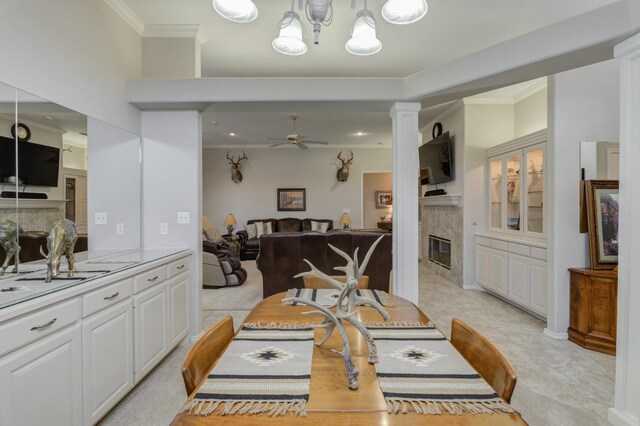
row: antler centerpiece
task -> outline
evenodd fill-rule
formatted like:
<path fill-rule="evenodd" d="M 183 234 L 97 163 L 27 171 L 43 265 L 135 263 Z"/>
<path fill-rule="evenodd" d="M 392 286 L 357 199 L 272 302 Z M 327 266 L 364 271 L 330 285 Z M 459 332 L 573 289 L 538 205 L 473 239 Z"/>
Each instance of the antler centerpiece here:
<path fill-rule="evenodd" d="M 329 307 L 323 306 L 316 302 L 296 297 L 286 298 L 283 302 L 293 302 L 310 306 L 316 309 L 312 311 L 304 312 L 303 315 L 310 314 L 319 314 L 325 317 L 324 322 L 311 326 L 315 328 L 323 328 L 326 332 L 321 341 L 315 345 L 320 346 L 326 342 L 336 328 L 340 331 L 343 346 L 342 351 L 332 350 L 343 357 L 348 377 L 348 386 L 352 389 L 357 389 L 359 372 L 352 360 L 348 337 L 343 322 L 346 321 L 354 326 L 364 337 L 368 347 L 368 362 L 373 364 L 378 362 L 377 349 L 374 341 L 367 329 L 357 317 L 356 306 L 370 306 L 377 310 L 385 321 L 390 317 L 381 304 L 374 300 L 361 297 L 356 294 L 359 279 L 363 274 L 374 250 L 384 236 L 380 236 L 372 245 L 368 251 L 361 265 L 358 264 L 358 248 L 354 250 L 353 258 L 343 251 L 330 244 L 330 248 L 347 261 L 346 266 L 338 266 L 333 269 L 344 272 L 346 279 L 344 283 L 337 280 L 319 270 L 310 262 L 306 259 L 303 260 L 311 267 L 310 271 L 298 274 L 294 278 L 309 276 L 317 277 L 325 281 L 335 288 L 340 291 L 339 295 L 335 303 Z M 336 308 L 334 312 L 330 309 Z"/>

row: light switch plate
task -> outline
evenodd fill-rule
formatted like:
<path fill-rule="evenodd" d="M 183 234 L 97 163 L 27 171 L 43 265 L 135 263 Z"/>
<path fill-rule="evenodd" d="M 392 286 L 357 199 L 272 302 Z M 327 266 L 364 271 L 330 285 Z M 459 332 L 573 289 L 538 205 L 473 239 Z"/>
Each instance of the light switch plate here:
<path fill-rule="evenodd" d="M 160 234 L 163 235 L 168 235 L 168 224 L 166 223 L 161 223 L 160 226 Z"/>
<path fill-rule="evenodd" d="M 125 227 L 124 223 L 118 223 L 116 229 L 117 227 L 116 231 L 117 235 L 121 236 L 125 234 Z"/>
<path fill-rule="evenodd" d="M 189 212 L 178 212 L 177 215 L 177 223 L 180 224 L 189 224 L 190 222 L 190 216 Z"/>
<path fill-rule="evenodd" d="M 94 223 L 97 225 L 106 225 L 107 223 L 107 213 L 105 212 L 96 212 L 95 215 L 94 219 Z"/>

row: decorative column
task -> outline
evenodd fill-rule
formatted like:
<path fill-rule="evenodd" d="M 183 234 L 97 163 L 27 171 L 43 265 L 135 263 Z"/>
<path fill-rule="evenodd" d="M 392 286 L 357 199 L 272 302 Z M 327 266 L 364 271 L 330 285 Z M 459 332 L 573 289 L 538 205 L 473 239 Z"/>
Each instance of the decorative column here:
<path fill-rule="evenodd" d="M 393 165 L 393 293 L 418 305 L 419 290 L 418 259 L 419 255 L 418 198 L 419 162 L 418 153 L 419 139 L 418 122 L 418 113 L 421 107 L 421 103 L 411 103 L 399 102 L 394 104 L 390 111 L 393 133 L 392 147 Z"/>
<path fill-rule="evenodd" d="M 640 416 L 640 365 L 637 361 L 640 353 L 640 329 L 637 325 L 640 321 L 640 285 L 640 265 L 637 261 L 640 257 L 640 223 L 638 219 L 640 212 L 640 167 L 640 123 L 637 118 L 640 113 L 640 33 L 616 46 L 615 55 L 620 61 L 621 82 L 620 95 L 621 99 L 620 148 L 619 234 L 619 253 L 617 335 L 616 362 L 615 407 L 609 409 L 609 423 L 616 425 L 638 425 Z"/>

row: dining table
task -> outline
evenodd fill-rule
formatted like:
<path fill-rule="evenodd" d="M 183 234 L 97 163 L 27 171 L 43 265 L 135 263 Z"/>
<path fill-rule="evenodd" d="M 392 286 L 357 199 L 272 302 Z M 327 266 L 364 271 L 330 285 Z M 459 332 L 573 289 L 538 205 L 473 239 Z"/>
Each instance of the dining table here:
<path fill-rule="evenodd" d="M 343 357 L 331 349 L 340 351 L 342 347 L 340 335 L 336 330 L 322 346 L 313 345 L 309 398 L 306 408 L 306 416 L 231 415 L 219 416 L 220 407 L 208 416 L 195 415 L 184 412 L 176 415 L 171 425 L 270 425 L 274 424 L 329 425 L 412 425 L 421 424 L 454 426 L 459 425 L 487 426 L 527 425 L 518 412 L 498 412 L 490 414 L 440 414 L 436 415 L 418 414 L 410 408 L 406 414 L 387 413 L 387 404 L 380 388 L 374 365 L 368 362 L 368 347 L 362 335 L 351 324 L 345 324 L 354 364 L 359 370 L 359 386 L 356 390 L 349 389 Z M 282 301 L 287 293 L 283 292 L 268 297 L 255 306 L 246 319 L 245 324 L 289 323 L 304 322 L 321 323 L 325 317 L 316 314 L 302 315 L 314 309 L 308 306 L 285 306 Z M 430 319 L 414 304 L 398 296 L 390 296 L 394 306 L 385 307 L 391 321 L 402 323 L 427 323 Z M 383 322 L 379 312 L 370 307 L 358 306 L 357 315 L 361 322 Z M 315 341 L 319 342 L 326 331 L 317 328 L 314 332 Z M 206 376 L 188 398 L 185 405 L 192 400 L 204 382 Z"/>

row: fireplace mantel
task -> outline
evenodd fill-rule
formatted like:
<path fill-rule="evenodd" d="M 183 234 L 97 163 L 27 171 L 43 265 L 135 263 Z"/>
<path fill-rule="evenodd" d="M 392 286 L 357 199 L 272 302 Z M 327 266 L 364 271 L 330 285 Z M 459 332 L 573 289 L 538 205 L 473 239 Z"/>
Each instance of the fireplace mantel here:
<path fill-rule="evenodd" d="M 447 206 L 458 207 L 462 205 L 462 195 L 448 195 L 444 195 L 425 197 L 419 197 L 419 204 L 422 206 L 428 206 L 426 207 L 435 206 L 433 207 Z"/>
<path fill-rule="evenodd" d="M 66 200 L 44 199 L 21 199 L 18 201 L 19 205 L 19 209 L 57 209 L 61 208 L 64 204 Z M 14 209 L 16 204 L 14 199 L 0 199 L 0 209 Z"/>

